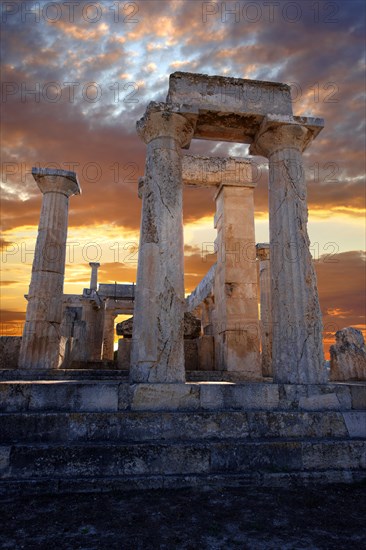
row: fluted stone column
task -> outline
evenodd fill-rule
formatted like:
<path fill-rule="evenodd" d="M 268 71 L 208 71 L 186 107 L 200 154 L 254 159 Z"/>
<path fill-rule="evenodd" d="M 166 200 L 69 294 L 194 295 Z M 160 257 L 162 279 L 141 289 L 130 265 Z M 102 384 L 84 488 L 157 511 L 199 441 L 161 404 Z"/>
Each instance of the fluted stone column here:
<path fill-rule="evenodd" d="M 250 152 L 268 157 L 269 161 L 269 214 L 270 236 L 272 318 L 273 326 L 272 364 L 274 381 L 285 383 L 321 383 L 325 381 L 325 373 L 322 340 L 322 322 L 318 296 L 316 278 L 309 247 L 309 239 L 307 231 L 308 212 L 307 207 L 307 192 L 303 166 L 302 153 L 313 137 L 311 125 L 306 126 L 304 117 L 304 125 L 293 122 L 264 121 Z"/>
<path fill-rule="evenodd" d="M 233 372 L 238 377 L 250 380 L 259 380 L 262 376 L 260 364 L 260 337 L 258 313 L 256 257 L 255 242 L 254 217 L 254 192 L 255 184 L 249 181 L 241 183 L 226 183 L 220 186 L 216 196 L 216 206 L 215 225 L 218 231 L 216 243 L 217 249 L 217 264 L 215 276 L 215 310 L 216 314 L 215 347 L 216 368 L 222 370 Z"/>
<path fill-rule="evenodd" d="M 68 221 L 68 202 L 71 195 L 80 194 L 81 190 L 75 173 L 70 171 L 32 168 L 32 173 L 43 196 L 42 205 L 28 297 L 25 327 L 23 333 L 19 364 L 20 368 L 56 368 L 61 365 L 63 358 L 63 352 L 61 342 L 60 326 L 62 318 L 62 303 Z"/>
<path fill-rule="evenodd" d="M 193 133 L 192 125 L 182 116 L 170 111 L 163 105 L 150 104 L 144 116 L 137 124 L 137 131 L 147 145 L 147 157 L 144 183 L 142 193 L 142 209 L 138 266 L 135 304 L 130 378 L 131 382 L 173 383 L 185 381 L 183 337 L 184 297 L 182 187 L 181 148 L 189 143 Z"/>
<path fill-rule="evenodd" d="M 98 268 L 100 267 L 100 263 L 94 262 L 90 262 L 89 265 L 92 269 L 91 274 L 90 285 L 90 289 L 93 290 L 97 290 L 98 276 Z"/>
<path fill-rule="evenodd" d="M 104 315 L 103 332 L 103 336 L 102 359 L 105 360 L 112 361 L 114 358 L 114 321 L 117 315 L 113 310 L 108 310 L 108 300 L 105 307 Z"/>
<path fill-rule="evenodd" d="M 272 376 L 272 326 L 271 305 L 270 284 L 271 286 L 270 273 L 270 245 L 267 243 L 259 243 L 256 245 L 257 253 L 257 257 L 259 261 L 260 311 L 261 345 L 262 351 L 261 356 L 262 374 L 267 377 Z"/>

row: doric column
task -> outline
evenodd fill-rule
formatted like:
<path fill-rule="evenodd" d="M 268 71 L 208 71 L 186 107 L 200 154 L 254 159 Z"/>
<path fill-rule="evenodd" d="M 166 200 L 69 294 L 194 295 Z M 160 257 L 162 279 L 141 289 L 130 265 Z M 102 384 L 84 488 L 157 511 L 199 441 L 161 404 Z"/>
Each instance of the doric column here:
<path fill-rule="evenodd" d="M 114 321 L 117 316 L 113 309 L 108 309 L 108 299 L 105 305 L 104 317 L 103 330 L 103 336 L 102 359 L 104 360 L 113 361 L 114 357 Z"/>
<path fill-rule="evenodd" d="M 272 319 L 273 325 L 272 365 L 274 381 L 285 383 L 320 383 L 325 381 L 325 373 L 322 340 L 322 324 L 315 273 L 309 248 L 309 239 L 307 231 L 308 212 L 307 207 L 307 195 L 302 156 L 302 152 L 313 138 L 314 128 L 303 116 L 300 123 L 274 120 L 271 116 L 266 118 L 263 123 L 250 152 L 268 157 L 269 161 L 269 214 L 270 236 Z"/>
<path fill-rule="evenodd" d="M 60 366 L 63 358 L 60 346 L 61 337 L 60 332 L 60 326 L 62 318 L 62 303 L 68 221 L 68 202 L 71 195 L 80 194 L 81 190 L 75 173 L 62 170 L 32 168 L 32 174 L 43 195 L 42 205 L 28 297 L 28 302 L 20 355 L 19 366 L 23 368 L 56 368 Z"/>
<path fill-rule="evenodd" d="M 150 104 L 144 116 L 137 124 L 137 131 L 147 145 L 147 157 L 144 183 L 142 193 L 142 209 L 133 334 L 130 378 L 131 382 L 147 382 L 158 383 L 181 382 L 185 380 L 183 337 L 184 299 L 182 185 L 181 148 L 189 143 L 193 133 L 192 125 L 181 115 L 171 112 L 165 104 Z"/>
<path fill-rule="evenodd" d="M 259 276 L 260 298 L 260 311 L 261 345 L 262 351 L 261 356 L 262 374 L 267 377 L 272 376 L 272 329 L 270 287 L 271 283 L 270 276 L 270 245 L 267 243 L 258 243 L 256 246 L 257 252 L 257 256 L 259 263 Z"/>
<path fill-rule="evenodd" d="M 249 181 L 226 183 L 221 185 L 216 195 L 216 205 L 215 226 L 218 232 L 216 241 L 217 253 L 217 262 L 214 291 L 215 299 L 215 352 L 216 369 L 230 371 L 240 378 L 251 380 L 261 379 L 258 312 L 256 259 L 254 221 L 254 204 L 253 197 L 255 184 Z"/>
<path fill-rule="evenodd" d="M 91 268 L 91 269 L 90 290 L 97 290 L 98 276 L 98 268 L 100 267 L 100 263 L 94 262 L 90 262 L 89 265 Z"/>

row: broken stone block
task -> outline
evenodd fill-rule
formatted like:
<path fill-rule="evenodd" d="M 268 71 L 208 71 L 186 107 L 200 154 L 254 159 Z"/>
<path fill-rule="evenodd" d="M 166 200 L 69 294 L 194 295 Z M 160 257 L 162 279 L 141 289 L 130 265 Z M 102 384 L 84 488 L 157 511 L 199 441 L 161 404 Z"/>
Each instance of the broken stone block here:
<path fill-rule="evenodd" d="M 116 327 L 116 332 L 118 336 L 122 336 L 125 338 L 132 338 L 133 322 L 133 317 L 130 318 L 117 324 Z"/>
<path fill-rule="evenodd" d="M 195 339 L 199 337 L 201 333 L 201 321 L 195 317 L 195 316 L 188 312 L 184 312 L 184 339 Z"/>
<path fill-rule="evenodd" d="M 366 380 L 366 348 L 362 332 L 352 327 L 348 327 L 336 332 L 336 343 L 330 347 L 330 380 L 335 381 Z"/>

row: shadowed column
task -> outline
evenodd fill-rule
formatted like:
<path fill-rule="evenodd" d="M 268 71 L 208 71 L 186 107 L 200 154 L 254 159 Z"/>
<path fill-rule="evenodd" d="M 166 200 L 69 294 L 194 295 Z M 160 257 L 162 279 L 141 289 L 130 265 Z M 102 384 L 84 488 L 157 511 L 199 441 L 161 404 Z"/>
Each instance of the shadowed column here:
<path fill-rule="evenodd" d="M 25 327 L 23 333 L 19 364 L 23 368 L 58 368 L 62 362 L 63 354 L 61 347 L 60 327 L 62 316 L 62 301 L 65 266 L 66 244 L 68 224 L 68 202 L 71 195 L 80 194 L 81 190 L 75 173 L 62 170 L 33 168 L 32 173 L 43 196 L 42 205 L 28 297 Z"/>
<path fill-rule="evenodd" d="M 270 276 L 270 245 L 266 243 L 259 243 L 256 245 L 257 257 L 259 261 L 259 267 L 260 307 L 261 319 L 260 323 L 261 331 L 261 345 L 262 351 L 261 356 L 262 374 L 267 377 L 272 376 L 272 325 L 270 287 L 271 283 Z"/>

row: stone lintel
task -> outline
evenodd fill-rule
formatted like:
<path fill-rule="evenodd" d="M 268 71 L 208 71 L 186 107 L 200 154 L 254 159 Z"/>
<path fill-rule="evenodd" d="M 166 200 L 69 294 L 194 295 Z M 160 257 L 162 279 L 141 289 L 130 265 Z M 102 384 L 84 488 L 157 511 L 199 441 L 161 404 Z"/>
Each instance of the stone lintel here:
<path fill-rule="evenodd" d="M 77 195 L 81 194 L 81 188 L 76 173 L 72 171 L 62 170 L 50 168 L 42 168 L 32 167 L 32 174 L 39 188 L 43 194 L 50 192 L 62 193 L 68 196 Z"/>
<path fill-rule="evenodd" d="M 210 157 L 187 155 L 183 155 L 182 160 L 182 179 L 184 184 L 188 186 L 196 186 L 203 187 L 220 186 L 221 184 L 232 185 L 248 185 L 252 186 L 252 168 L 250 159 L 227 157 Z"/>
<path fill-rule="evenodd" d="M 286 115 L 292 114 L 291 88 L 287 84 L 222 76 L 211 76 L 202 74 L 183 72 L 176 72 L 170 75 L 167 102 L 172 103 L 195 105 L 202 109 L 218 110 L 222 112 L 234 111 L 243 113 L 254 112 L 258 114 L 276 113 Z"/>
<path fill-rule="evenodd" d="M 210 269 L 194 290 L 192 292 L 186 299 L 186 312 L 192 312 L 208 297 L 213 294 L 213 288 L 217 264 L 215 263 Z"/>
<path fill-rule="evenodd" d="M 99 286 L 98 293 L 100 297 L 104 298 L 133 300 L 134 296 L 135 289 L 135 285 L 131 284 L 108 284 L 101 283 Z"/>
<path fill-rule="evenodd" d="M 315 117 L 297 116 L 283 116 L 268 114 L 263 119 L 253 142 L 250 147 L 249 154 L 256 155 L 268 156 L 268 148 L 271 155 L 276 149 L 293 146 L 297 148 L 302 152 L 308 147 L 312 140 L 316 138 L 325 125 L 324 119 Z M 264 142 L 268 136 L 269 148 Z M 280 134 L 287 132 L 286 138 Z M 278 139 L 274 139 L 275 135 Z"/>
<path fill-rule="evenodd" d="M 223 185 L 229 186 L 246 187 L 256 187 L 256 183 L 252 181 L 252 162 L 248 159 L 235 157 L 208 157 L 189 155 L 182 155 L 182 180 L 184 185 L 194 187 L 219 187 Z M 143 188 L 145 180 L 145 176 L 139 178 L 138 187 L 138 196 L 142 199 Z"/>

